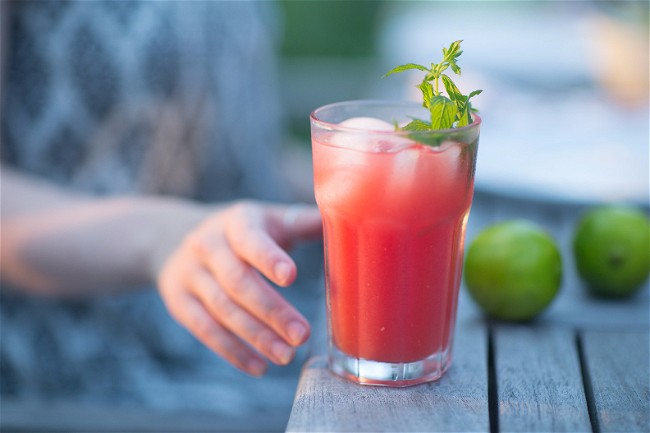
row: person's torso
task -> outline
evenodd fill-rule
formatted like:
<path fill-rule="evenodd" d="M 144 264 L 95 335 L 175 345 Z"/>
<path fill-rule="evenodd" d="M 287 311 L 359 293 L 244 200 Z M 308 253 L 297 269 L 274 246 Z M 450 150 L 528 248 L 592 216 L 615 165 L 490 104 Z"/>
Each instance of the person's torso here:
<path fill-rule="evenodd" d="M 241 197 L 274 198 L 284 197 L 275 177 L 277 148 L 281 130 L 273 55 L 273 34 L 262 18 L 268 11 L 258 2 L 63 2 L 21 2 L 13 2 L 9 8 L 9 32 L 2 112 L 2 160 L 19 168 L 80 190 L 104 194 L 135 193 L 184 195 L 210 200 L 224 200 Z"/>

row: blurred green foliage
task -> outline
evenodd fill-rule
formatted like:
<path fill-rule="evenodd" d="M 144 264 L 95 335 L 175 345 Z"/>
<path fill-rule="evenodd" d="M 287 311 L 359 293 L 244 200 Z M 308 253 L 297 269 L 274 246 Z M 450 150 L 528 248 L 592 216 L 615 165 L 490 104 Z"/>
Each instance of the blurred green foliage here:
<path fill-rule="evenodd" d="M 383 2 L 379 1 L 348 1 L 296 0 L 292 1 L 280 0 L 280 7 L 284 20 L 284 35 L 281 52 L 284 57 L 369 57 L 375 54 L 375 40 L 378 15 Z"/>
<path fill-rule="evenodd" d="M 592 0 L 592 4 L 599 10 L 608 15 L 614 18 L 625 21 L 631 24 L 641 25 L 647 30 L 650 25 L 650 3 L 646 0 Z"/>
<path fill-rule="evenodd" d="M 290 135 L 295 143 L 308 148 L 310 137 L 308 113 L 316 107 L 335 100 L 356 99 L 362 97 L 360 93 L 369 60 L 377 56 L 376 40 L 381 20 L 380 15 L 385 4 L 381 1 L 331 0 L 279 0 L 277 4 L 283 23 L 283 35 L 281 47 L 282 91 Z"/>

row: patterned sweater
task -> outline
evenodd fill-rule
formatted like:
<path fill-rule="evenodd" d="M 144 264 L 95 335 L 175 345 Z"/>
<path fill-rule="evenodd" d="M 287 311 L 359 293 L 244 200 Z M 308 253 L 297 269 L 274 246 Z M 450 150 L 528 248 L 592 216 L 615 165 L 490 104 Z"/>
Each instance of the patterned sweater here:
<path fill-rule="evenodd" d="M 274 29 L 267 25 L 275 17 L 267 2 L 107 2 L 20 1 L 10 5 L 3 88 L 1 162 L 67 187 L 100 195 L 125 194 L 170 194 L 211 201 L 248 197 L 269 200 L 289 199 L 279 179 L 276 159 L 282 131 L 279 96 L 275 88 Z M 3 396 L 36 400 L 63 399 L 101 404 L 201 409 L 245 416 L 253 412 L 288 410 L 295 390 L 296 378 L 305 356 L 304 349 L 289 368 L 272 368 L 267 378 L 258 380 L 240 373 L 206 349 L 170 318 L 155 290 L 75 302 L 30 298 L 4 287 L 1 292 L 0 387 Z M 318 257 L 308 251 L 298 255 L 302 277 L 289 299 L 310 318 L 320 302 Z"/>

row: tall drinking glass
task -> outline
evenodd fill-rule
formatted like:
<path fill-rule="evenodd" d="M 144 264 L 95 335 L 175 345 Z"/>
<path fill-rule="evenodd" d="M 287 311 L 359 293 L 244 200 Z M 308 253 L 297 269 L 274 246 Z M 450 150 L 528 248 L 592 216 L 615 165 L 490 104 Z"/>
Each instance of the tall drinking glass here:
<path fill-rule="evenodd" d="M 329 367 L 335 373 L 358 383 L 399 387 L 437 380 L 451 364 L 451 349 L 462 268 L 465 229 L 472 201 L 475 167 L 481 119 L 476 115 L 472 124 L 458 129 L 417 132 L 396 131 L 392 125 L 407 123 L 414 118 L 427 119 L 430 113 L 417 103 L 374 101 L 353 101 L 326 105 L 311 113 L 311 126 L 316 200 L 323 218 L 329 342 Z"/>

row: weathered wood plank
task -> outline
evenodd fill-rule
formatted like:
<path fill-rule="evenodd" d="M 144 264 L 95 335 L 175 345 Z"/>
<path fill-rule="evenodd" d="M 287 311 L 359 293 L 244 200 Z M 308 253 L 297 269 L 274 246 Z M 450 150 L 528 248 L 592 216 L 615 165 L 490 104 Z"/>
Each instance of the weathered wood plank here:
<path fill-rule="evenodd" d="M 324 357 L 313 358 L 305 367 L 298 388 L 293 408 L 287 428 L 288 432 L 353 431 L 393 432 L 402 431 L 435 432 L 440 431 L 468 431 L 485 432 L 489 431 L 487 395 L 487 349 L 485 328 L 479 323 L 464 322 L 458 326 L 452 367 L 438 382 L 403 388 L 393 388 L 361 386 L 334 376 L 328 371 Z"/>
<path fill-rule="evenodd" d="M 646 329 L 650 326 L 650 319 L 648 313 L 648 305 L 650 301 L 650 293 L 647 283 L 641 291 L 632 297 L 624 300 L 616 301 L 598 298 L 590 295 L 584 286 L 576 280 L 572 281 L 566 276 L 559 295 L 547 311 L 540 317 L 539 324 L 560 325 L 582 329 L 605 330 L 624 330 L 633 328 Z M 565 267 L 565 272 L 572 272 L 572 268 Z"/>
<path fill-rule="evenodd" d="M 581 378 L 580 364 L 574 331 L 566 329 L 500 325 L 494 327 L 493 334 L 495 363 L 499 406 L 499 426 L 502 431 L 582 432 L 591 430 L 586 401 Z"/>
<path fill-rule="evenodd" d="M 619 332 L 587 331 L 582 334 L 583 356 L 593 395 L 598 426 L 601 432 L 650 431 L 649 406 L 650 399 L 649 378 L 650 374 L 649 349 L 650 336 L 648 332 Z"/>

